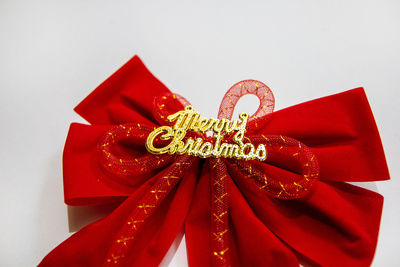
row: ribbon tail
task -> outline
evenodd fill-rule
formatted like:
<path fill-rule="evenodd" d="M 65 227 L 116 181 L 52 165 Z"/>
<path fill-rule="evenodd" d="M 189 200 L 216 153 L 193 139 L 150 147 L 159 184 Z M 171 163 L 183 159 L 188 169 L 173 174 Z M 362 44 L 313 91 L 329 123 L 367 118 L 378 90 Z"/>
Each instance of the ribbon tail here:
<path fill-rule="evenodd" d="M 185 222 L 185 233 L 187 253 L 189 266 L 194 267 L 204 267 L 211 266 L 211 235 L 211 193 L 211 174 L 208 165 L 204 164 L 194 193 L 192 204 Z"/>
<path fill-rule="evenodd" d="M 372 260 L 376 246 L 382 209 L 383 197 L 377 193 L 348 184 L 340 182 L 318 182 L 310 195 L 302 199 L 284 201 L 270 198 L 252 182 L 247 181 L 241 176 L 232 176 L 252 209 L 263 225 L 278 237 L 286 245 L 294 251 L 306 263 L 323 266 L 369 266 Z"/>
<path fill-rule="evenodd" d="M 150 179 L 136 191 L 113 212 L 109 216 L 90 225 L 77 232 L 47 255 L 38 266 L 100 266 L 111 263 L 118 266 L 158 266 L 167 252 L 182 227 L 191 202 L 195 185 L 198 165 L 194 162 L 191 167 L 193 171 L 189 172 L 179 181 L 175 182 L 176 186 L 172 190 L 159 205 L 152 208 L 152 213 L 145 221 L 131 220 L 130 215 L 138 206 L 143 205 L 143 201 L 151 193 L 160 180 L 165 180 L 162 173 Z M 119 236 L 127 225 L 132 228 L 139 227 L 137 233 L 133 236 Z M 130 249 L 123 255 L 113 252 L 112 248 L 116 243 L 123 246 L 127 245 Z"/>
<path fill-rule="evenodd" d="M 296 254 L 282 242 L 274 233 L 269 230 L 257 216 L 251 208 L 235 183 L 231 179 L 229 188 L 230 196 L 230 213 L 231 225 L 230 229 L 232 244 L 232 255 L 235 255 L 235 264 L 232 266 L 264 266 L 287 267 L 298 267 L 299 265 Z"/>

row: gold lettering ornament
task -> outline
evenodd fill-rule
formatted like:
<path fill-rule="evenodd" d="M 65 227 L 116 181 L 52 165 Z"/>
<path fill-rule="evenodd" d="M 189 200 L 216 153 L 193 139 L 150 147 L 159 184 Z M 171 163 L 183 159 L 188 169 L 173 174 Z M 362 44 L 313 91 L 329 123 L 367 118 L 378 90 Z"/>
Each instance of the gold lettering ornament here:
<path fill-rule="evenodd" d="M 239 117 L 241 121 L 235 120 L 207 118 L 201 117 L 199 113 L 191 106 L 186 106 L 184 110 L 175 113 L 167 117 L 168 122 L 175 122 L 174 127 L 166 126 L 162 126 L 152 131 L 148 136 L 146 142 L 146 148 L 150 153 L 157 154 L 186 154 L 204 158 L 211 157 L 217 157 L 234 158 L 248 160 L 255 159 L 261 161 L 266 160 L 267 152 L 264 144 L 259 144 L 256 149 L 252 143 L 243 143 L 243 140 L 249 115 L 244 112 L 240 113 Z M 200 136 L 195 139 L 189 137 L 184 141 L 187 131 L 203 133 L 210 131 L 214 132 L 213 138 L 215 139 L 214 144 L 203 140 Z M 170 140 L 170 143 L 164 147 L 158 148 L 153 145 L 154 139 L 159 136 L 160 140 Z M 234 143 L 223 143 L 224 134 L 228 134 L 236 132 L 233 138 Z"/>

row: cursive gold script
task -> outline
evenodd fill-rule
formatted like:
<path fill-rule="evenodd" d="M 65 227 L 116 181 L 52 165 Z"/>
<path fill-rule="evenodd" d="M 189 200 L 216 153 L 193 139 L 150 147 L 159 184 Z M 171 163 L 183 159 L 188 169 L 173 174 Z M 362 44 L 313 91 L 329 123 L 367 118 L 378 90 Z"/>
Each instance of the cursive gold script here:
<path fill-rule="evenodd" d="M 251 142 L 243 144 L 243 140 L 249 115 L 244 112 L 239 115 L 241 122 L 237 120 L 207 118 L 201 117 L 199 113 L 191 106 L 186 106 L 184 110 L 179 111 L 167 117 L 167 121 L 171 122 L 175 122 L 174 126 L 161 126 L 150 133 L 146 141 L 146 149 L 153 154 L 162 154 L 166 153 L 173 154 L 187 154 L 204 158 L 211 157 L 219 157 L 234 158 L 248 160 L 254 159 L 262 161 L 267 157 L 267 152 L 264 144 L 259 144 L 256 149 Z M 215 139 L 214 144 L 204 140 L 200 137 L 194 139 L 190 136 L 184 141 L 187 131 L 203 133 L 210 131 L 214 132 L 213 138 Z M 157 136 L 162 140 L 172 140 L 169 144 L 160 148 L 153 146 L 154 141 Z M 234 143 L 227 143 L 223 142 L 223 138 L 224 134 L 228 134 L 236 132 L 233 138 Z"/>

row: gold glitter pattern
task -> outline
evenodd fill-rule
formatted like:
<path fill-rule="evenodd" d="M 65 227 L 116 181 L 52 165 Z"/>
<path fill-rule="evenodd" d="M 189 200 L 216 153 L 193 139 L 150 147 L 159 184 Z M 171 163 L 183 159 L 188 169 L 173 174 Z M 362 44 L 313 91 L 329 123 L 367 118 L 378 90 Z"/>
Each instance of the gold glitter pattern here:
<path fill-rule="evenodd" d="M 260 101 L 259 107 L 255 113 L 250 116 L 248 123 L 248 129 L 254 130 L 259 129 L 264 126 L 267 121 L 266 116 L 273 111 L 275 102 L 274 97 L 272 92 L 268 86 L 259 81 L 253 80 L 244 80 L 233 85 L 227 92 L 221 102 L 218 115 L 218 118 L 222 118 L 231 119 L 234 111 L 235 106 L 241 97 L 248 94 L 252 94 L 256 96 Z"/>
<path fill-rule="evenodd" d="M 234 160 L 235 164 L 232 164 L 233 160 L 227 164 L 236 171 L 241 173 L 246 177 L 253 180 L 259 188 L 265 191 L 273 197 L 283 199 L 294 199 L 302 197 L 308 193 L 319 176 L 319 168 L 315 155 L 307 146 L 292 138 L 279 135 L 275 135 L 267 136 L 264 135 L 260 136 L 250 136 L 251 141 L 255 143 L 267 141 L 268 155 L 267 159 L 263 163 L 255 162 L 249 162 Z M 291 170 L 288 166 L 285 172 L 276 173 L 269 166 L 276 164 L 277 161 L 281 164 L 287 163 L 292 166 L 298 166 L 301 168 L 300 175 L 296 169 Z M 269 175 L 264 174 L 269 172 Z"/>
<path fill-rule="evenodd" d="M 147 218 L 151 216 L 159 205 L 165 198 L 183 176 L 185 172 L 189 169 L 194 159 L 193 157 L 185 156 L 181 156 L 176 162 L 172 164 L 164 171 L 165 173 L 162 177 L 175 177 L 170 180 L 164 179 L 160 179 L 151 187 L 150 191 L 145 194 L 138 203 L 139 203 L 129 216 L 125 225 L 120 230 L 116 236 L 116 238 L 107 255 L 105 265 L 128 264 L 123 261 L 128 258 L 127 255 L 136 235 L 140 230 Z"/>
<path fill-rule="evenodd" d="M 133 178 L 142 175 L 147 175 L 157 169 L 165 166 L 173 161 L 174 157 L 170 155 L 159 155 L 155 156 L 147 153 L 138 154 L 134 155 L 128 151 L 125 153 L 115 153 L 114 148 L 124 141 L 128 141 L 134 145 L 144 147 L 147 136 L 152 130 L 152 128 L 144 126 L 138 123 L 132 123 L 113 127 L 103 136 L 98 145 L 99 157 L 100 166 L 108 173 L 114 177 L 121 179 L 129 183 Z"/>
<path fill-rule="evenodd" d="M 161 95 L 156 97 L 154 101 L 154 106 L 155 108 L 153 114 L 155 118 L 159 123 L 160 125 L 164 125 L 168 124 L 167 118 L 170 114 L 175 113 L 175 112 L 184 108 L 185 107 L 190 105 L 189 101 L 188 101 L 183 97 L 178 94 L 168 93 L 167 94 Z M 180 108 L 177 110 L 173 109 L 173 107 L 175 107 L 177 106 Z"/>
<path fill-rule="evenodd" d="M 208 164 L 202 165 L 210 167 L 211 179 L 211 237 L 211 261 L 213 266 L 231 266 L 229 223 L 229 196 L 228 185 L 232 180 L 239 179 L 245 183 L 250 182 L 271 196 L 280 199 L 291 199 L 303 197 L 308 193 L 319 175 L 318 162 L 313 152 L 304 144 L 290 137 L 279 135 L 266 135 L 263 128 L 274 108 L 274 97 L 270 89 L 263 83 L 251 79 L 237 83 L 228 90 L 223 99 L 219 110 L 218 119 L 231 119 L 236 104 L 241 96 L 248 94 L 254 94 L 260 99 L 260 105 L 257 111 L 249 118 L 247 126 L 251 131 L 262 129 L 261 135 L 254 134 L 244 137 L 245 145 L 251 143 L 265 145 L 266 151 L 265 161 L 215 157 L 207 158 Z M 120 149 L 121 142 L 127 142 L 131 145 L 144 148 L 147 136 L 157 127 L 149 127 L 136 122 L 113 127 L 103 136 L 98 145 L 98 153 L 100 165 L 105 171 L 118 179 L 130 183 L 138 177 L 150 177 L 158 173 L 154 184 L 136 203 L 123 226 L 118 230 L 113 242 L 105 258 L 104 265 L 129 265 L 130 253 L 134 240 L 145 224 L 147 219 L 151 216 L 192 165 L 198 158 L 188 155 L 157 155 L 146 153 L 130 153 Z M 165 94 L 156 98 L 154 104 L 155 109 L 153 113 L 155 119 L 162 125 L 168 124 L 168 115 L 178 112 L 172 109 L 177 106 L 186 107 L 190 105 L 183 97 L 175 94 Z M 233 136 L 225 132 L 222 136 L 229 141 Z M 155 145 L 164 144 L 162 140 L 155 140 Z M 300 170 L 291 170 L 292 165 L 299 166 Z M 278 165 L 288 163 L 288 168 Z M 205 137 L 204 133 L 198 136 Z M 283 172 L 276 169 L 285 169 Z"/>
<path fill-rule="evenodd" d="M 228 215 L 229 199 L 227 189 L 227 179 L 228 175 L 224 159 L 218 158 L 213 158 L 210 162 L 212 177 L 212 194 L 214 198 L 212 202 L 212 220 L 211 222 L 212 234 L 214 238 L 212 241 L 213 259 L 212 257 L 213 266 L 230 266 L 230 258 L 228 253 L 226 253 L 229 249 L 228 232 L 229 224 Z"/>

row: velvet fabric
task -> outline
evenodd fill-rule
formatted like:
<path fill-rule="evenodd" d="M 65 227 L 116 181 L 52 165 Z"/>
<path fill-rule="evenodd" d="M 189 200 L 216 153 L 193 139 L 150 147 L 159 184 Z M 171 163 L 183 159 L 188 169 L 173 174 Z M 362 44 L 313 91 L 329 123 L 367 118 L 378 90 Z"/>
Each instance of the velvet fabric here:
<path fill-rule="evenodd" d="M 345 182 L 370 182 L 390 179 L 382 146 L 376 125 L 363 88 L 355 89 L 299 104 L 273 113 L 266 124 L 252 135 L 283 135 L 296 139 L 309 147 L 318 159 L 320 173 L 311 193 L 299 199 L 283 200 L 271 197 L 249 180 L 233 165 L 227 162 L 227 191 L 229 195 L 229 225 L 228 240 L 231 266 L 299 266 L 299 262 L 312 266 L 369 266 L 373 258 L 378 235 L 383 202 L 383 197 L 377 193 L 351 185 Z M 118 232 L 126 222 L 129 214 L 142 198 L 162 177 L 163 171 L 170 168 L 171 161 L 155 171 L 135 177 L 128 181 L 110 178 L 98 165 L 98 143 L 105 133 L 117 125 L 131 123 L 156 127 L 160 125 L 154 114 L 154 99 L 161 95 L 171 94 L 169 90 L 149 72 L 139 58 L 135 56 L 84 99 L 74 110 L 91 124 L 72 123 L 66 140 L 63 157 L 64 191 L 66 204 L 75 206 L 98 205 L 114 202 L 122 203 L 109 216 L 85 227 L 63 242 L 46 256 L 38 266 L 100 266 L 107 263 L 107 256 Z M 211 231 L 212 216 L 212 198 L 211 160 L 196 158 L 185 173 L 145 222 L 133 241 L 125 258 L 111 263 L 122 266 L 158 266 L 181 229 L 185 231 L 189 264 L 192 267 L 214 266 L 212 244 L 214 238 Z"/>

